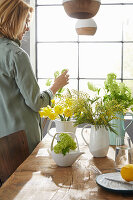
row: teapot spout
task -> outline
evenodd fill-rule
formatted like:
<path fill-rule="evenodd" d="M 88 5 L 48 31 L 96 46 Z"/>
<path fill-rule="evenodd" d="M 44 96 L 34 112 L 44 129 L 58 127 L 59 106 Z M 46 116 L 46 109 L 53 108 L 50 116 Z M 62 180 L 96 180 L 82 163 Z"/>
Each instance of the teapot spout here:
<path fill-rule="evenodd" d="M 86 152 L 82 152 L 78 151 L 79 152 L 75 152 L 75 160 L 79 157 L 81 157 L 79 156 L 85 153 Z"/>

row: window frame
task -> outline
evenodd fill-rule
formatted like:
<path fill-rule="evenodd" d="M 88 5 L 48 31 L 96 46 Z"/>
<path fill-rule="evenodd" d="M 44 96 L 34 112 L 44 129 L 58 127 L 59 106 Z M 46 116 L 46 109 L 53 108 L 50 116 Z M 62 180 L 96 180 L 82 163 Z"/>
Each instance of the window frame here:
<path fill-rule="evenodd" d="M 79 41 L 79 37 L 78 35 L 78 40 L 76 41 L 77 45 L 78 45 L 77 49 L 78 47 L 78 75 L 76 79 L 78 83 L 77 87 L 78 91 L 80 87 L 79 84 L 80 80 L 86 80 L 84 79 L 89 80 L 104 80 L 107 78 L 94 78 L 96 77 L 92 78 L 80 78 L 79 69 L 79 58 L 80 60 L 79 49 L 81 47 L 79 47 L 81 43 L 120 43 L 121 45 L 121 74 L 120 78 L 118 78 L 116 79 L 122 82 L 129 80 L 133 80 L 133 76 L 132 78 L 124 78 L 124 74 L 123 73 L 124 69 L 123 62 L 123 58 L 124 44 L 128 43 L 132 43 L 133 45 L 133 41 L 124 41 L 123 36 L 123 29 L 122 31 L 122 41 L 91 41 Z M 47 4 L 41 5 L 37 4 L 37 0 L 35 0 L 35 59 L 36 57 L 35 66 L 36 66 L 35 69 L 36 76 L 37 80 L 42 79 L 46 79 L 44 78 L 39 78 L 38 75 L 38 65 L 37 67 L 38 63 L 37 64 L 38 57 L 37 52 L 37 48 L 38 42 L 39 44 L 41 42 L 37 41 L 37 7 L 40 6 L 62 6 L 62 4 Z M 133 5 L 133 3 L 101 3 L 101 5 L 109 6 L 114 5 L 118 5 L 116 6 L 123 5 Z M 48 43 L 51 41 L 45 42 L 46 41 L 42 42 L 41 43 Z M 54 41 L 54 43 L 59 43 L 59 41 Z M 65 43 L 69 43 L 69 41 L 64 41 Z M 75 43 L 75 41 L 73 41 L 74 43 Z"/>

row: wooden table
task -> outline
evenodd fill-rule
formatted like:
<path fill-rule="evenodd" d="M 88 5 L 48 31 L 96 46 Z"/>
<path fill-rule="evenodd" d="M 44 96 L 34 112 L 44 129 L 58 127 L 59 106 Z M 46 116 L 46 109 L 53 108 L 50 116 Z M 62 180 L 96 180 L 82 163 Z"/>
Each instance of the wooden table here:
<path fill-rule="evenodd" d="M 93 172 L 89 170 L 90 165 L 94 164 L 104 173 L 109 172 L 113 172 L 114 166 L 114 148 L 112 147 L 109 148 L 108 156 L 104 158 L 93 158 L 89 151 L 89 148 L 85 144 L 81 136 L 81 130 L 82 129 L 78 128 L 76 133 L 79 143 L 81 151 L 85 151 L 85 154 L 81 155 L 78 160 L 74 163 L 72 167 L 67 167 L 65 168 L 57 166 L 51 157 L 48 152 L 52 138 L 48 135 L 46 135 L 42 142 L 38 145 L 31 155 L 22 163 L 14 173 L 3 185 L 0 189 L 0 200 L 117 200 L 124 200 L 133 199 L 133 195 L 118 194 L 105 190 L 97 185 L 95 180 L 96 176 Z"/>

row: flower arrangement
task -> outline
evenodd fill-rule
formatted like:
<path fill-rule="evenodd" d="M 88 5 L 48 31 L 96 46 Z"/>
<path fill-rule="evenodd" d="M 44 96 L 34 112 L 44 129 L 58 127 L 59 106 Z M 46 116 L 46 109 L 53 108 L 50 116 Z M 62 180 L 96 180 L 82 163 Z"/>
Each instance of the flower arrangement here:
<path fill-rule="evenodd" d="M 65 133 L 61 133 L 59 136 L 60 140 L 54 147 L 54 149 L 53 147 L 55 153 L 57 154 L 62 153 L 65 157 L 66 153 L 69 153 L 70 150 L 75 150 L 77 148 L 76 141 L 75 143 L 73 139 L 69 134 Z"/>
<path fill-rule="evenodd" d="M 116 80 L 117 77 L 116 74 L 112 73 L 109 73 L 107 76 L 107 77 L 104 83 L 104 91 L 105 89 L 104 101 L 112 100 L 116 100 L 118 104 L 122 105 L 123 107 L 122 113 L 123 112 L 125 108 L 126 110 L 130 108 L 133 112 L 133 99 L 130 88 L 125 85 L 126 84 L 122 82 L 118 83 Z"/>
<path fill-rule="evenodd" d="M 121 105 L 121 112 L 123 113 L 127 112 L 128 109 L 132 109 L 130 110 L 133 111 L 133 99 L 132 94 L 130 88 L 125 85 L 126 84 L 122 82 L 118 83 L 116 79 L 117 77 L 115 73 L 111 73 L 107 74 L 107 77 L 104 83 L 104 87 L 103 88 L 97 88 L 89 82 L 88 83 L 88 89 L 92 91 L 97 93 L 99 96 L 101 89 L 103 89 L 104 93 L 103 95 L 103 99 L 104 103 L 106 100 L 107 102 L 111 100 L 115 100 L 116 103 L 120 105 Z"/>
<path fill-rule="evenodd" d="M 74 100 L 70 94 L 70 92 L 71 91 L 67 90 L 69 92 L 63 95 L 63 94 L 61 95 L 60 93 L 60 97 L 51 100 L 51 106 L 47 105 L 49 106 L 41 108 L 40 113 L 39 111 L 40 117 L 48 118 L 52 120 L 59 119 L 62 121 L 70 121 L 70 120 L 73 116 L 74 111 L 73 110 L 73 102 Z"/>
<path fill-rule="evenodd" d="M 115 114 L 115 112 L 119 112 L 122 108 L 122 106 L 117 104 L 118 103 L 114 100 L 103 101 L 103 98 L 98 96 L 96 96 L 93 98 L 90 97 L 87 93 L 80 91 L 81 92 L 74 91 L 75 95 L 75 100 L 73 103 L 73 107 L 75 120 L 74 124 L 77 125 L 84 124 L 82 123 L 87 123 L 95 126 L 96 129 L 103 127 L 105 127 L 106 130 L 108 130 L 112 131 L 117 134 L 117 133 L 114 128 L 115 126 L 110 123 L 112 119 L 116 119 L 118 118 Z M 77 95 L 77 99 L 76 97 Z"/>

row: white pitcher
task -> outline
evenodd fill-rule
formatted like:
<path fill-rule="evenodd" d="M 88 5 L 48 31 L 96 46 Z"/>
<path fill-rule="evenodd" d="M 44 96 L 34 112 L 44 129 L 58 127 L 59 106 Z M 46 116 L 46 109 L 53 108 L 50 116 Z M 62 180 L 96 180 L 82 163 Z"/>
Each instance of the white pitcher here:
<path fill-rule="evenodd" d="M 74 120 L 66 121 L 62 121 L 58 119 L 57 119 L 53 121 L 51 120 L 49 123 L 47 131 L 50 136 L 52 137 L 54 136 L 50 133 L 50 129 L 53 122 L 55 122 L 56 132 L 59 132 L 57 133 L 62 132 L 70 132 L 75 133 L 76 131 L 76 127 L 74 127 Z"/>
<path fill-rule="evenodd" d="M 105 157 L 107 155 L 109 147 L 109 138 L 108 131 L 104 128 L 103 127 L 101 128 L 96 129 L 94 125 L 88 125 L 88 124 L 84 126 L 81 132 L 82 138 L 83 136 L 83 139 L 88 146 L 91 153 L 94 157 Z M 87 142 L 84 136 L 83 132 L 86 127 L 89 127 L 87 126 L 91 126 L 90 138 Z"/>

